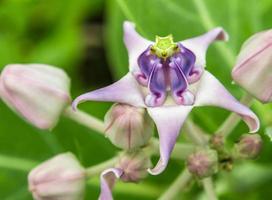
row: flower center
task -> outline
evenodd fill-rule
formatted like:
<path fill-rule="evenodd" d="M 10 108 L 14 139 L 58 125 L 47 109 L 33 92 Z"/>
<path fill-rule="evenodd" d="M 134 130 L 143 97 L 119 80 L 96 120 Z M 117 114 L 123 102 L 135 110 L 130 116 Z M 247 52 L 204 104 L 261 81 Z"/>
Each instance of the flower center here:
<path fill-rule="evenodd" d="M 154 45 L 151 46 L 151 52 L 161 58 L 165 59 L 171 56 L 176 52 L 180 50 L 179 49 L 178 44 L 173 41 L 173 36 L 171 35 L 167 35 L 169 36 L 163 37 L 156 36 L 156 40 Z"/>

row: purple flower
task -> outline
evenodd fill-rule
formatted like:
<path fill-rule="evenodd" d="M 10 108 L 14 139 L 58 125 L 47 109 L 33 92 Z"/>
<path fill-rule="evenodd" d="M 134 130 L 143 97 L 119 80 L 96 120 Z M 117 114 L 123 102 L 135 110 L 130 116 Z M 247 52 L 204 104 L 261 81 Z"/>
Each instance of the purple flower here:
<path fill-rule="evenodd" d="M 182 125 L 190 112 L 194 107 L 205 106 L 216 106 L 224 108 L 236 113 L 241 116 L 248 125 L 251 132 L 256 132 L 259 128 L 259 121 L 256 115 L 247 107 L 243 105 L 235 99 L 213 75 L 204 69 L 206 64 L 205 59 L 206 50 L 211 43 L 216 40 L 226 40 L 228 36 L 222 28 L 216 28 L 200 36 L 174 43 L 171 35 L 166 37 L 157 37 L 155 42 L 149 41 L 138 34 L 135 30 L 134 24 L 130 22 L 124 22 L 124 40 L 129 56 L 129 71 L 123 78 L 109 86 L 81 95 L 74 100 L 73 104 L 74 110 L 79 103 L 87 100 L 94 101 L 106 101 L 123 103 L 138 107 L 144 107 L 154 121 L 158 130 L 160 142 L 160 160 L 154 168 L 148 171 L 154 175 L 161 173 L 166 167 Z M 169 98 L 168 92 L 173 96 Z"/>

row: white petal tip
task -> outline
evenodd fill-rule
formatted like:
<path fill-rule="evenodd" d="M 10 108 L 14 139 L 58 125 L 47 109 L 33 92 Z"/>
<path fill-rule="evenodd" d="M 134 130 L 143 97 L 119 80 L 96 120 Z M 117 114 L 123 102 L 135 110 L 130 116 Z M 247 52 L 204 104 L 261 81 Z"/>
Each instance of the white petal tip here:
<path fill-rule="evenodd" d="M 250 110 L 250 113 L 246 115 L 242 116 L 242 117 L 248 126 L 249 128 L 249 133 L 255 133 L 259 130 L 260 126 L 260 122 L 258 117 Z"/>
<path fill-rule="evenodd" d="M 260 126 L 260 123 L 258 118 L 256 117 L 255 119 L 251 119 L 255 122 L 253 122 L 254 124 L 249 133 L 255 133 L 259 130 Z"/>
<path fill-rule="evenodd" d="M 147 170 L 149 174 L 154 175 L 158 175 L 160 173 L 153 171 L 154 170 L 149 168 L 148 170 Z"/>
<path fill-rule="evenodd" d="M 166 167 L 167 166 L 161 163 L 159 164 L 157 164 L 154 168 L 150 169 L 152 168 L 147 169 L 148 173 L 152 175 L 158 175 L 161 174 L 165 169 Z"/>
<path fill-rule="evenodd" d="M 123 26 L 124 32 L 125 32 L 129 29 L 135 29 L 135 24 L 133 22 L 129 21 L 124 21 Z"/>

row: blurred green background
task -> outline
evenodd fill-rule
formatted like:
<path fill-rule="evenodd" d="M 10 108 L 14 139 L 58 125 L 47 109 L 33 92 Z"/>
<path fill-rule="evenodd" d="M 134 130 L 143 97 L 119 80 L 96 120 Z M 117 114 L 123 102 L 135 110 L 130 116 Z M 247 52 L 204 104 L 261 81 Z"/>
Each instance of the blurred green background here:
<path fill-rule="evenodd" d="M 134 22 L 142 35 L 153 40 L 156 34 L 163 36 L 171 33 L 177 41 L 203 33 L 216 26 L 223 26 L 230 35 L 230 40 L 227 44 L 220 43 L 212 45 L 207 54 L 207 68 L 239 99 L 243 94 L 243 90 L 232 83 L 230 72 L 243 41 L 255 32 L 271 28 L 272 24 L 272 0 L 115 0 L 0 0 L 0 70 L 8 63 L 45 63 L 54 65 L 65 69 L 72 79 L 72 98 L 86 91 L 106 85 L 121 77 L 126 73 L 128 61 L 127 54 L 122 39 L 122 22 L 127 19 Z M 61 152 L 70 151 L 76 154 L 80 161 L 85 166 L 93 165 L 112 157 L 118 150 L 109 141 L 100 135 L 64 117 L 52 132 L 40 131 L 22 120 L 0 100 L 0 200 L 23 200 L 32 199 L 27 189 L 27 172 L 28 166 L 45 160 Z M 253 107 L 263 123 L 260 132 L 265 142 L 261 156 L 255 161 L 235 164 L 232 172 L 222 172 L 215 177 L 216 189 L 220 199 L 232 199 L 263 200 L 272 195 L 272 162 L 271 157 L 272 145 L 268 137 L 264 133 L 272 124 L 271 105 L 262 105 L 255 101 Z M 114 191 L 115 199 L 137 199 L 149 200 L 158 198 L 182 170 L 185 162 L 172 160 L 163 175 L 148 178 L 139 184 L 128 184 L 118 183 Z M 192 119 L 207 131 L 212 134 L 230 113 L 217 108 L 198 108 L 191 115 Z M 110 103 L 85 103 L 80 108 L 102 119 Z M 206 199 L 199 184 L 195 184 L 183 191 L 177 199 Z M 89 180 L 86 199 L 97 199 L 99 192 L 99 177 Z M 230 146 L 238 139 L 239 135 L 247 131 L 246 126 L 241 122 L 228 141 Z M 180 142 L 185 140 L 181 137 Z"/>

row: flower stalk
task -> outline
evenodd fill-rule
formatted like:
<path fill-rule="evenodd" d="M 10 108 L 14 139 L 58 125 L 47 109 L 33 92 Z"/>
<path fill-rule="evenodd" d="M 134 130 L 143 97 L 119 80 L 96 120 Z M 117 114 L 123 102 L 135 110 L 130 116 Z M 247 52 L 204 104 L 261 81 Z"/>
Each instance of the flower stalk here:
<path fill-rule="evenodd" d="M 86 169 L 86 173 L 87 177 L 91 177 L 101 174 L 101 172 L 108 168 L 113 167 L 116 163 L 118 160 L 118 156 L 116 156 L 112 158 L 96 165 L 90 167 Z"/>
<path fill-rule="evenodd" d="M 88 128 L 96 131 L 97 133 L 104 134 L 105 128 L 104 123 L 100 120 L 96 118 L 91 115 L 90 115 L 85 112 L 79 110 L 76 112 L 74 112 L 72 108 L 69 106 L 64 112 L 64 116 L 65 116 L 78 123 Z"/>
<path fill-rule="evenodd" d="M 185 169 L 170 186 L 166 192 L 162 194 L 162 196 L 157 200 L 171 200 L 175 198 L 182 189 L 188 185 L 188 184 L 192 179 L 192 175 Z"/>
<path fill-rule="evenodd" d="M 187 121 L 184 126 L 184 129 L 187 134 L 187 135 L 191 140 L 194 143 L 200 146 L 206 146 L 206 145 L 208 142 L 209 136 L 201 130 L 201 128 L 195 125 L 191 120 L 187 120 Z"/>
<path fill-rule="evenodd" d="M 218 199 L 215 192 L 213 182 L 211 177 L 203 179 L 202 184 L 203 182 L 204 189 L 207 195 L 209 200 L 216 200 Z"/>
<path fill-rule="evenodd" d="M 186 128 L 188 136 L 190 136 L 190 137 L 195 144 L 204 147 L 208 147 L 208 140 L 205 139 L 205 135 L 196 129 L 192 124 L 188 123 L 187 124 Z M 213 184 L 212 179 L 213 178 L 210 177 L 203 179 L 202 182 L 204 189 L 207 195 L 209 200 L 216 200 L 218 199 L 215 192 Z"/>

